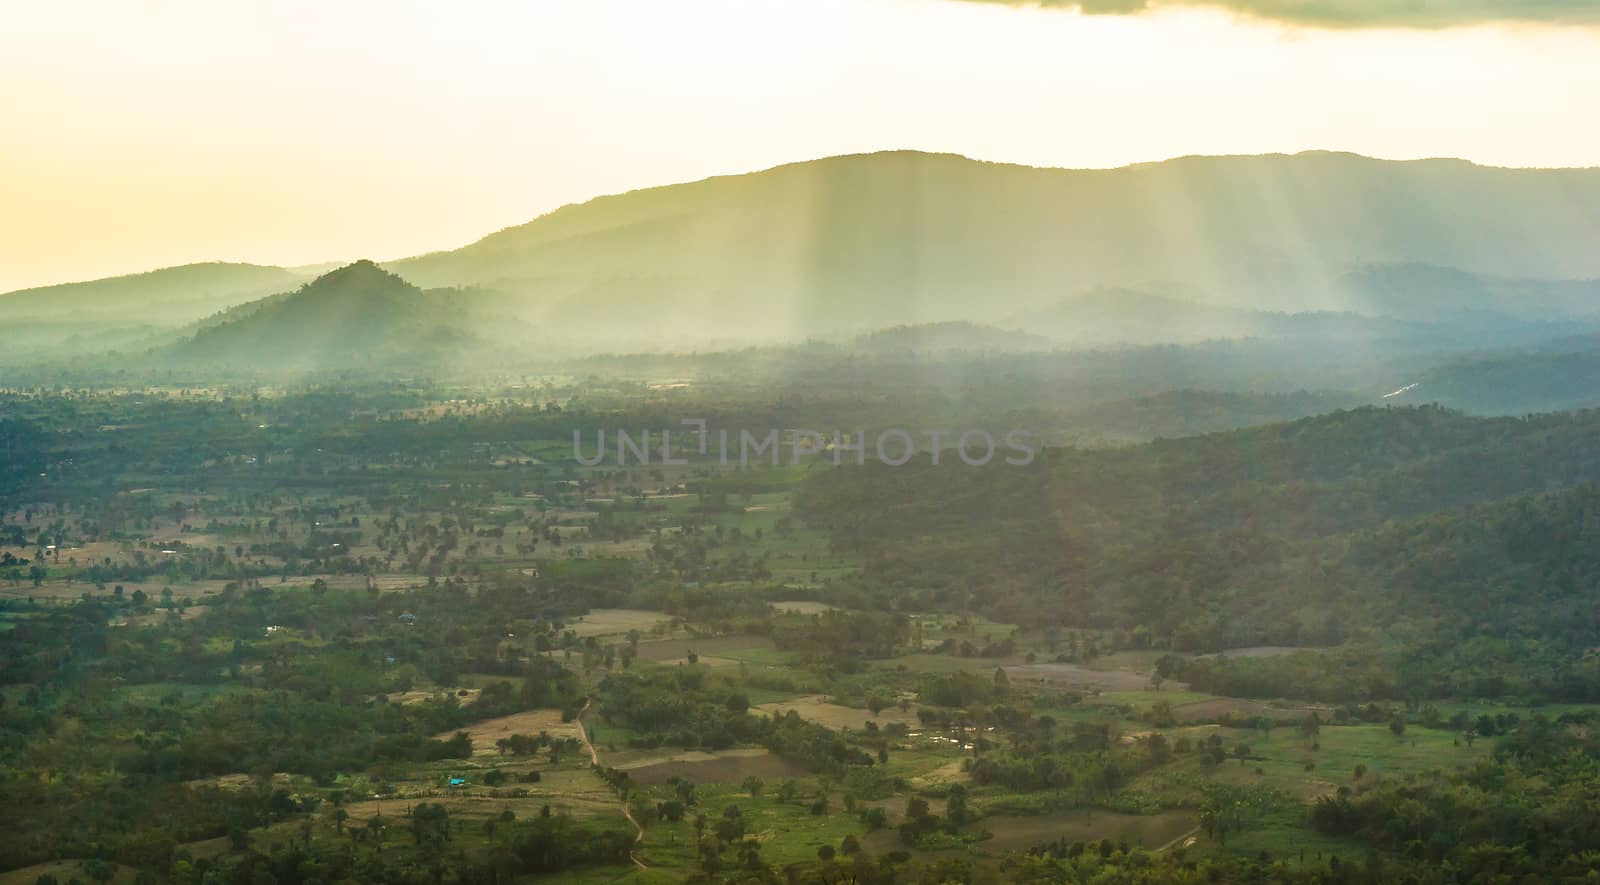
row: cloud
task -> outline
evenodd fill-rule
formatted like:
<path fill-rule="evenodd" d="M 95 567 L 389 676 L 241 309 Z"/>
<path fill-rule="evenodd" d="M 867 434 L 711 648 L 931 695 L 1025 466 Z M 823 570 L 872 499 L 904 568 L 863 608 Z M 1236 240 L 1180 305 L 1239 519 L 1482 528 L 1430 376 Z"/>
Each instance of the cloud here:
<path fill-rule="evenodd" d="M 1559 24 L 1600 24 L 1600 4 L 1593 0 L 965 0 L 971 2 L 1077 10 L 1087 14 L 1130 15 L 1161 8 L 1202 7 L 1222 9 L 1252 17 L 1311 26 L 1350 28 L 1387 27 L 1435 28 L 1496 22 L 1513 22 Z"/>

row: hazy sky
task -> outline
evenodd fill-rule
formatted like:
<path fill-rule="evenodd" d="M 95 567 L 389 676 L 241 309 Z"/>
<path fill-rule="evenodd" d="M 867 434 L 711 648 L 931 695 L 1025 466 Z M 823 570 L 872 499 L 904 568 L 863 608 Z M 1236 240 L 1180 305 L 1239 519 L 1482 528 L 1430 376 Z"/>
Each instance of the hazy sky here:
<path fill-rule="evenodd" d="M 1600 165 L 1600 28 L 1583 16 L 1594 0 L 1249 0 L 1093 0 L 1089 15 L 1071 5 L 951 0 L 717 0 L 568 0 L 487 2 L 124 0 L 50 2 L 9 3 L 0 30 L 0 290 L 210 259 L 300 264 L 365 256 L 384 259 L 458 245 L 590 196 L 839 153 L 910 147 L 1046 166 L 1110 166 L 1195 153 L 1254 153 L 1330 147 L 1390 158 L 1457 156 L 1497 165 Z"/>

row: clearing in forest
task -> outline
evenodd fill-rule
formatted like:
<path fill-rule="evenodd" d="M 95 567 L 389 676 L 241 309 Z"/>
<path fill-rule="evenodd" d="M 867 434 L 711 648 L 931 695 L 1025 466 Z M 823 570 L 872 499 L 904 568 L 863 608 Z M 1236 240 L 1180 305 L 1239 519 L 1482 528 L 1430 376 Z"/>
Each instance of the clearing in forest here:
<path fill-rule="evenodd" d="M 499 754 L 496 742 L 516 734 L 535 736 L 545 731 L 553 738 L 580 738 L 577 722 L 563 722 L 561 710 L 546 709 L 528 711 L 481 721 L 435 735 L 435 740 L 446 740 L 452 737 L 456 731 L 466 731 L 470 734 L 474 757 Z"/>

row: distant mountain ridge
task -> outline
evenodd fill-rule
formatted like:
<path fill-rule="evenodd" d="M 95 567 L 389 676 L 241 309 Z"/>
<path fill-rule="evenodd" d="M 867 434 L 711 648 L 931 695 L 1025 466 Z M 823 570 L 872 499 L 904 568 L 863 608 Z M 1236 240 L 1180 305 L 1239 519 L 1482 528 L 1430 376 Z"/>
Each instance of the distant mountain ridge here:
<path fill-rule="evenodd" d="M 1420 325 L 1350 313 L 1318 312 L 1290 314 L 1203 303 L 1127 288 L 1100 288 L 1002 320 L 998 325 L 1029 330 L 1064 344 L 1077 346 L 1142 345 L 1157 343 L 1184 343 L 1237 338 L 1290 338 L 1313 337 L 1354 338 L 1395 337 L 1422 332 Z"/>
<path fill-rule="evenodd" d="M 305 276 L 280 267 L 209 261 L 91 281 L 75 282 L 15 291 L 0 295 L 0 318 L 12 320 L 94 319 L 98 321 L 122 321 L 158 326 L 178 326 L 227 308 L 278 292 L 304 281 Z"/>
<path fill-rule="evenodd" d="M 872 353 L 929 353 L 945 351 L 1003 351 L 1010 352 L 1051 350 L 1059 344 L 1048 337 L 1020 331 L 1007 330 L 965 321 L 946 322 L 884 328 L 857 336 L 852 343 L 853 350 Z"/>
<path fill-rule="evenodd" d="M 808 333 L 956 320 L 983 322 L 1099 287 L 1164 288 L 1170 280 L 1241 307 L 1288 312 L 1344 309 L 1411 317 L 1418 311 L 1351 290 L 1350 272 L 1381 265 L 1430 266 L 1502 278 L 1600 278 L 1600 214 L 1600 170 L 1519 170 L 1488 168 L 1451 160 L 1393 162 L 1322 152 L 1285 156 L 1189 158 L 1110 170 L 1058 170 L 985 163 L 949 155 L 896 152 L 838 157 L 606 197 L 562 209 L 455 250 L 385 264 L 422 285 L 477 284 L 497 290 L 534 316 L 577 328 L 614 311 L 654 311 L 648 321 L 664 334 L 691 334 L 711 320 L 753 334 L 779 327 Z"/>
<path fill-rule="evenodd" d="M 1352 311 L 1424 322 L 1447 321 L 1466 312 L 1488 315 L 1555 318 L 1564 317 L 1600 317 L 1600 278 L 1564 280 L 1528 278 L 1509 278 L 1470 273 L 1459 269 L 1420 264 L 1394 264 L 1361 267 L 1339 276 L 1335 285 Z"/>

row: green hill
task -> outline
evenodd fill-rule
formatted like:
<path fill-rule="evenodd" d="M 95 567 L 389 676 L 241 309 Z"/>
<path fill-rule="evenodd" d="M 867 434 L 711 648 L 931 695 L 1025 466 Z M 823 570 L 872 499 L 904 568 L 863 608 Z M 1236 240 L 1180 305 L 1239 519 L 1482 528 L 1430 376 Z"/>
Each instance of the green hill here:
<path fill-rule="evenodd" d="M 163 362 L 187 365 L 213 365 L 274 370 L 308 370 L 364 367 L 404 369 L 455 357 L 474 340 L 459 324 L 449 293 L 428 293 L 365 259 L 327 273 L 297 290 L 244 305 L 200 327 L 193 337 L 157 352 Z"/>
<path fill-rule="evenodd" d="M 869 564 L 862 585 L 910 588 L 922 604 L 973 605 L 999 621 L 1048 616 L 1074 625 L 1112 629 L 1145 625 L 1156 643 L 1194 652 L 1257 645 L 1323 645 L 1341 643 L 1355 624 L 1379 631 L 1407 619 L 1450 638 L 1500 630 L 1530 581 L 1549 572 L 1517 573 L 1516 563 L 1575 561 L 1592 537 L 1593 491 L 1553 509 L 1561 528 L 1519 528 L 1534 496 L 1600 481 L 1600 466 L 1591 455 L 1600 412 L 1561 413 L 1530 418 L 1475 418 L 1435 407 L 1355 409 L 1286 423 L 1110 450 L 1048 449 L 1030 466 L 969 467 L 947 453 L 938 467 L 923 460 L 901 468 L 869 466 L 816 472 L 807 479 L 797 510 L 809 523 L 830 530 L 836 548 L 856 552 Z M 1561 597 L 1540 610 L 1569 613 L 1595 577 L 1586 571 L 1555 588 Z M 1571 649 L 1600 643 L 1600 624 L 1570 622 Z M 1530 639 L 1554 623 L 1535 619 L 1519 628 Z M 1472 580 L 1463 563 L 1488 561 L 1498 563 Z M 1451 609 L 1469 603 L 1486 626 Z"/>

